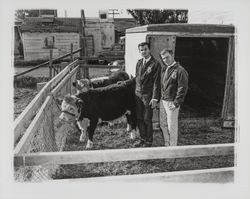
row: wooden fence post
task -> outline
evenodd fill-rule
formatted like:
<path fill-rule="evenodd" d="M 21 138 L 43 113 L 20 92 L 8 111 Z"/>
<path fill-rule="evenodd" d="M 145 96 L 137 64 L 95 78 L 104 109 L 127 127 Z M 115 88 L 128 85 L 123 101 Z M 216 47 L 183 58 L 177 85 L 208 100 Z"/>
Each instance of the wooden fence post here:
<path fill-rule="evenodd" d="M 84 64 L 84 69 L 83 67 L 84 73 L 84 78 L 89 78 L 89 68 L 87 66 L 88 62 L 87 55 L 88 57 L 87 52 L 87 45 L 86 47 L 87 44 L 85 36 L 83 39 L 83 46 L 85 59 L 83 60 L 85 61 Z"/>
<path fill-rule="evenodd" d="M 70 53 L 71 52 L 70 58 L 72 63 L 73 61 L 73 43 L 71 43 L 70 49 L 71 49 Z"/>
<path fill-rule="evenodd" d="M 53 61 L 52 63 L 53 55 L 53 51 L 54 50 L 50 49 L 50 54 L 49 67 L 49 79 L 52 79 L 52 67 Z"/>

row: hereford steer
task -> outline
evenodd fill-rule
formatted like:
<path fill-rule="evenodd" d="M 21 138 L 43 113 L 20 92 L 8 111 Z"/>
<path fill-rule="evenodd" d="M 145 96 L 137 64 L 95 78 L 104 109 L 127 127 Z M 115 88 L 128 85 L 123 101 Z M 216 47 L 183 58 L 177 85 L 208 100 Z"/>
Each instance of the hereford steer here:
<path fill-rule="evenodd" d="M 76 120 L 76 119 L 81 120 L 84 118 L 88 118 L 90 120 L 90 124 L 87 129 L 88 135 L 88 140 L 87 144 L 86 149 L 89 149 L 93 147 L 93 135 L 99 119 L 106 121 L 110 121 L 118 118 L 125 114 L 128 110 L 131 113 L 127 116 L 128 120 L 131 124 L 132 129 L 135 133 L 136 126 L 135 99 L 135 83 L 134 79 L 130 79 L 122 82 L 118 84 L 113 84 L 105 87 L 93 89 L 89 89 L 87 92 L 83 92 L 76 95 L 68 96 L 64 97 L 61 107 L 62 111 L 60 119 L 68 122 L 72 122 Z"/>
<path fill-rule="evenodd" d="M 127 80 L 129 79 L 129 75 L 125 72 L 123 71 L 120 71 L 116 72 L 110 74 L 112 75 L 96 78 L 94 78 L 90 80 L 88 79 L 81 79 L 74 82 L 72 84 L 76 89 L 76 94 L 78 94 L 82 92 L 86 92 L 91 88 L 93 88 L 104 87 L 118 82 Z M 89 123 L 88 119 L 85 118 L 81 121 L 77 121 L 77 125 L 80 131 L 81 131 L 80 142 L 84 141 L 84 135 L 88 125 L 89 125 Z M 131 126 L 129 122 L 127 124 L 127 131 L 131 131 L 131 133 L 130 137 L 133 139 L 135 138 L 135 135 L 133 131 L 132 131 L 131 130 Z M 112 122 L 108 122 L 109 126 L 112 126 L 113 124 Z M 129 120 L 129 116 L 127 116 L 129 113 L 129 111 L 126 115 L 127 119 L 128 120 Z"/>

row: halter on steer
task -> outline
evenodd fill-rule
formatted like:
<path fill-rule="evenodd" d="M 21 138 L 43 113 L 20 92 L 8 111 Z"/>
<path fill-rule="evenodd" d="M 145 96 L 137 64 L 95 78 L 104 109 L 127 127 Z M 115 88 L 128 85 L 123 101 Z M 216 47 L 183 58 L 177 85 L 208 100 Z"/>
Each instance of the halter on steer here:
<path fill-rule="evenodd" d="M 76 117 L 76 115 L 75 114 L 65 110 L 61 110 L 61 108 L 57 101 L 56 100 L 53 94 L 51 94 L 51 95 L 55 102 L 59 110 L 64 113 L 68 114 L 74 117 Z"/>

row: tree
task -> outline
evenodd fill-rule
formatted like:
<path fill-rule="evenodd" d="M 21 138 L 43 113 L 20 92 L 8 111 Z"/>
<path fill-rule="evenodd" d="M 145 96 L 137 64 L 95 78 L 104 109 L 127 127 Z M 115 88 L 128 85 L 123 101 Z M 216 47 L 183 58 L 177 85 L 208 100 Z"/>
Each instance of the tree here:
<path fill-rule="evenodd" d="M 15 17 L 16 19 L 20 19 L 22 20 L 26 17 L 39 17 L 39 15 L 44 14 L 56 15 L 55 16 L 56 18 L 57 14 L 57 11 L 52 9 L 45 9 L 37 10 L 39 9 L 33 10 L 35 9 L 31 10 L 23 10 L 19 9 L 21 10 L 16 10 L 15 13 Z"/>
<path fill-rule="evenodd" d="M 187 23 L 188 21 L 188 10 L 173 10 L 165 9 L 161 10 L 157 9 L 136 9 L 130 10 L 132 9 L 128 9 L 127 12 L 133 16 L 137 21 L 137 23 L 141 25 L 152 24 L 171 23 Z"/>
<path fill-rule="evenodd" d="M 18 19 L 24 19 L 26 17 L 38 17 L 39 15 L 39 10 L 24 10 L 18 9 L 20 10 L 16 10 L 15 13 L 15 18 Z"/>

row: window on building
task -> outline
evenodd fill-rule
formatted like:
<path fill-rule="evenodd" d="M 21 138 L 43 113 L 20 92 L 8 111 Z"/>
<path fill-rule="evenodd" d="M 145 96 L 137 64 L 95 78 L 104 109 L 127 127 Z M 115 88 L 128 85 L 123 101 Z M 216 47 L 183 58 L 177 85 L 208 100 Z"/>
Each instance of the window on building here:
<path fill-rule="evenodd" d="M 101 15 L 100 13 L 100 18 L 103 19 L 107 19 L 107 14 L 106 13 L 102 13 Z"/>
<path fill-rule="evenodd" d="M 55 40 L 55 36 L 48 36 L 50 37 L 46 37 L 44 41 L 44 47 L 47 48 L 54 48 Z"/>
<path fill-rule="evenodd" d="M 112 49 L 115 51 L 117 51 L 122 50 L 122 46 L 120 45 L 114 45 Z"/>

